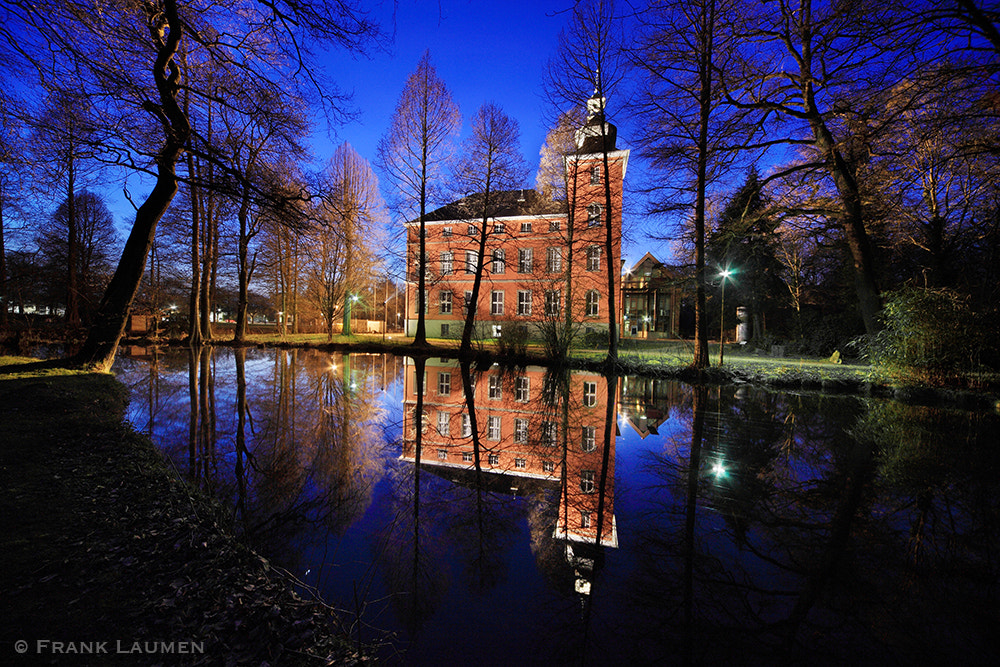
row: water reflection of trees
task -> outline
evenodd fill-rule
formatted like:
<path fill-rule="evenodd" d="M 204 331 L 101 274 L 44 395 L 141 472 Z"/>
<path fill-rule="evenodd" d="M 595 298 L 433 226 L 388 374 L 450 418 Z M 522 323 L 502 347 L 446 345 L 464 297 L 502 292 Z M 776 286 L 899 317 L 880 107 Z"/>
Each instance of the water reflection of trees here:
<path fill-rule="evenodd" d="M 959 654 L 980 659 L 996 653 L 997 643 L 984 647 L 983 615 L 996 614 L 996 548 L 997 502 L 995 478 L 954 463 L 961 457 L 940 453 L 942 434 L 962 424 L 965 450 L 981 451 L 985 442 L 992 442 L 991 468 L 997 460 L 995 436 L 966 415 L 941 423 L 940 412 L 893 404 L 840 400 L 827 406 L 822 397 L 786 396 L 747 388 L 691 389 L 688 426 L 649 462 L 649 470 L 659 486 L 659 502 L 649 505 L 628 601 L 651 622 L 635 625 L 630 658 L 641 662 L 676 661 L 686 664 L 808 661 L 827 664 L 917 661 Z M 951 544 L 957 539 L 969 548 L 956 560 L 954 552 L 918 573 L 909 554 L 915 543 Z M 970 597 L 958 598 L 944 589 L 958 584 L 969 590 Z M 903 485 L 912 464 L 919 489 Z M 924 533 L 930 514 L 939 517 L 932 535 Z M 963 488 L 949 480 L 977 479 L 979 483 Z M 942 480 L 935 487 L 928 502 L 926 480 Z"/>

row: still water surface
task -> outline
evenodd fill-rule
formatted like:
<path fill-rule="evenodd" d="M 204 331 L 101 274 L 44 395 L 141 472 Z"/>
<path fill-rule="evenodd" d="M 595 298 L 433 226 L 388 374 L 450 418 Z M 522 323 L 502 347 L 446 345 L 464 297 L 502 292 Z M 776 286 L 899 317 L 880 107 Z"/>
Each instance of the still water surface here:
<path fill-rule="evenodd" d="M 542 368 L 466 370 L 455 360 L 333 354 L 307 350 L 205 349 L 196 352 L 125 349 L 114 370 L 131 389 L 130 420 L 151 436 L 180 472 L 231 505 L 247 538 L 262 554 L 317 591 L 338 610 L 351 637 L 382 646 L 382 657 L 411 665 L 650 664 L 930 664 L 959 660 L 991 665 L 1000 654 L 1000 475 L 1000 420 L 995 413 L 943 410 L 861 398 L 782 393 L 741 386 L 700 388 L 641 377 L 612 378 L 577 372 L 558 377 Z"/>

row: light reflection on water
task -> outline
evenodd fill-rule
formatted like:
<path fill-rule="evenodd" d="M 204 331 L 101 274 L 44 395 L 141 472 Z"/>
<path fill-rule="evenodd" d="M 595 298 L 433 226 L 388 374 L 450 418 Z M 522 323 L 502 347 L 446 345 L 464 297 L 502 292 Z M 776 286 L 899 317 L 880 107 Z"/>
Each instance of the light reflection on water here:
<path fill-rule="evenodd" d="M 934 410 L 875 400 L 769 392 L 746 387 L 699 388 L 642 377 L 611 378 L 576 372 L 559 377 L 543 368 L 476 370 L 450 360 L 286 350 L 203 349 L 199 351 L 124 350 L 115 372 L 132 390 L 130 420 L 151 435 L 182 474 L 209 489 L 232 507 L 247 538 L 262 554 L 317 590 L 338 609 L 352 638 L 385 644 L 384 656 L 410 664 L 725 663 L 927 663 L 960 657 L 979 664 L 1000 654 L 993 630 L 1000 616 L 997 598 L 1000 452 L 996 414 Z"/>

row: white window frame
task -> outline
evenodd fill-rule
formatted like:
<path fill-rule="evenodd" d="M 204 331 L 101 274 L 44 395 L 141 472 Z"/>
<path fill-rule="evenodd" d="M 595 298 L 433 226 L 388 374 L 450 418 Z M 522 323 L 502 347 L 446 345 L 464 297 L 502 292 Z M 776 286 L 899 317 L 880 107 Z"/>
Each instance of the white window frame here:
<path fill-rule="evenodd" d="M 532 294 L 530 290 L 518 290 L 518 299 L 517 314 L 523 316 L 532 316 Z"/>
<path fill-rule="evenodd" d="M 444 371 L 438 371 L 438 395 L 445 396 L 449 396 L 451 392 L 451 373 Z"/>
<path fill-rule="evenodd" d="M 581 447 L 583 452 L 591 452 L 595 451 L 597 446 L 596 442 L 596 428 L 593 426 L 588 426 L 584 425 L 582 428 L 582 438 Z"/>
<path fill-rule="evenodd" d="M 446 437 L 450 437 L 450 413 L 443 411 L 437 411 L 437 430 L 439 435 Z"/>
<path fill-rule="evenodd" d="M 546 265 L 548 273 L 556 273 L 562 271 L 563 264 L 562 259 L 562 249 L 554 246 L 547 249 Z"/>
<path fill-rule="evenodd" d="M 522 248 L 518 250 L 518 273 L 531 273 L 533 269 L 533 248 Z"/>
<path fill-rule="evenodd" d="M 450 290 L 442 290 L 439 294 L 439 312 L 442 314 L 452 314 L 453 310 L 453 292 Z"/>
<path fill-rule="evenodd" d="M 450 251 L 442 251 L 440 254 L 440 269 L 441 275 L 450 275 L 453 271 L 454 252 Z"/>
<path fill-rule="evenodd" d="M 504 301 L 505 299 L 503 290 L 493 290 L 491 293 L 491 315 L 498 316 L 502 316 L 504 313 Z"/>
<path fill-rule="evenodd" d="M 501 437 L 501 416 L 488 416 L 487 421 L 487 430 L 486 439 L 492 441 L 500 441 Z"/>
<path fill-rule="evenodd" d="M 491 271 L 495 274 L 501 274 L 505 273 L 506 266 L 505 255 L 505 250 L 501 248 L 496 248 L 492 253 Z"/>
<path fill-rule="evenodd" d="M 600 246 L 596 245 L 592 245 L 587 247 L 586 264 L 587 271 L 600 271 L 602 250 Z"/>
<path fill-rule="evenodd" d="M 597 382 L 585 381 L 583 383 L 583 405 L 586 407 L 593 407 L 597 405 Z"/>
<path fill-rule="evenodd" d="M 596 290 L 589 290 L 586 295 L 586 316 L 599 316 L 599 301 L 600 293 Z"/>
<path fill-rule="evenodd" d="M 488 398 L 492 400 L 498 400 L 502 399 L 502 382 L 499 375 L 488 375 Z"/>
<path fill-rule="evenodd" d="M 514 442 L 518 444 L 525 444 L 528 442 L 529 426 L 529 420 L 525 418 L 515 418 L 514 423 Z"/>
<path fill-rule="evenodd" d="M 530 400 L 530 378 L 526 376 L 518 376 L 515 380 L 515 401 L 525 403 Z"/>

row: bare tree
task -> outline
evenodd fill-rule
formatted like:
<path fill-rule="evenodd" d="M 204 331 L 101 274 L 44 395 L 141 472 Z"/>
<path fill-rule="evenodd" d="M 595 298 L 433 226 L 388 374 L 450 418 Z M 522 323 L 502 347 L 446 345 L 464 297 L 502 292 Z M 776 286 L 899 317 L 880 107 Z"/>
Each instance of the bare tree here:
<path fill-rule="evenodd" d="M 364 241 L 374 236 L 374 227 L 383 217 L 383 204 L 378 185 L 378 181 L 367 160 L 361 157 L 349 143 L 344 143 L 336 149 L 328 163 L 324 177 L 324 206 L 333 229 L 343 240 L 343 335 L 351 335 L 352 306 L 357 301 L 360 283 L 358 279 L 359 268 L 366 265 L 371 266 L 371 253 L 365 252 Z"/>
<path fill-rule="evenodd" d="M 620 247 L 620 234 L 615 233 L 615 220 L 621 221 L 621 204 L 612 196 L 609 154 L 615 150 L 616 130 L 607 120 L 607 100 L 622 78 L 620 28 L 611 0 L 587 0 L 574 5 L 568 28 L 560 33 L 557 54 L 548 65 L 545 84 L 547 95 L 555 107 L 587 108 L 588 122 L 577 136 L 577 153 L 582 154 L 597 153 L 601 154 L 604 191 L 603 215 L 605 232 L 604 251 L 607 261 L 608 307 L 608 360 L 617 360 L 618 340 L 618 316 L 617 293 L 620 252 L 615 252 L 617 243 Z"/>
<path fill-rule="evenodd" d="M 377 152 L 377 163 L 389 179 L 397 193 L 395 209 L 405 216 L 416 215 L 419 221 L 417 256 L 407 259 L 411 271 L 416 274 L 418 322 L 413 345 L 421 346 L 426 344 L 425 302 L 426 278 L 426 216 L 428 202 L 434 199 L 435 192 L 440 186 L 438 179 L 450 156 L 451 142 L 460 124 L 459 110 L 444 82 L 438 78 L 427 50 L 422 57 L 416 69 L 408 78 L 386 134 L 379 142 Z"/>
<path fill-rule="evenodd" d="M 745 125 L 745 120 L 726 107 L 721 90 L 722 79 L 730 68 L 728 59 L 735 42 L 733 28 L 741 13 L 739 3 L 732 0 L 674 0 L 659 4 L 641 16 L 639 47 L 631 52 L 632 62 L 639 75 L 639 88 L 631 107 L 642 123 L 637 142 L 657 177 L 651 186 L 651 213 L 669 215 L 679 213 L 692 216 L 695 275 L 695 336 L 694 367 L 703 368 L 709 365 L 706 302 L 707 271 L 705 245 L 707 196 L 714 182 L 726 174 L 751 132 Z"/>
<path fill-rule="evenodd" d="M 526 166 L 519 152 L 520 132 L 516 121 L 505 114 L 499 106 L 492 102 L 481 106 L 472 119 L 472 133 L 465 142 L 463 155 L 456 167 L 455 183 L 461 191 L 473 195 L 468 198 L 470 218 L 477 218 L 478 247 L 471 299 L 466 315 L 459 352 L 466 354 L 470 351 L 485 263 L 487 241 L 490 236 L 503 236 L 505 232 L 498 230 L 494 234 L 489 221 L 504 202 L 503 193 L 521 186 L 526 176 Z"/>
<path fill-rule="evenodd" d="M 334 88 L 325 86 L 315 65 L 317 45 L 330 44 L 359 50 L 374 33 L 374 28 L 352 4 L 336 0 L 280 0 L 273 2 L 230 0 L 196 7 L 169 0 L 127 4 L 96 12 L 91 4 L 67 0 L 3 1 L 3 24 L 0 28 L 0 61 L 12 74 L 23 75 L 25 84 L 41 87 L 54 80 L 80 91 L 96 109 L 111 134 L 106 148 L 130 168 L 153 175 L 155 184 L 137 211 L 128 240 L 85 343 L 72 362 L 84 366 L 107 370 L 113 361 L 132 302 L 138 290 L 158 222 L 171 203 L 178 187 L 177 163 L 189 143 L 193 128 L 180 100 L 183 86 L 202 99 L 210 97 L 224 101 L 230 90 L 190 76 L 179 56 L 184 41 L 212 54 L 211 62 L 229 74 L 214 80 L 227 83 L 236 81 L 271 91 L 277 97 L 293 95 L 312 96 L 329 112 L 341 108 Z"/>

